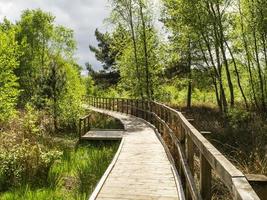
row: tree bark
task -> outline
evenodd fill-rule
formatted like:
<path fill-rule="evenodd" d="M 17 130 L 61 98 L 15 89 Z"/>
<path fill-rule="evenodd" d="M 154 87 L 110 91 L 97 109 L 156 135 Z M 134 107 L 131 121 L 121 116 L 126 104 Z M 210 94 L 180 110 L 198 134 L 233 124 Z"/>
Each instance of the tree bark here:
<path fill-rule="evenodd" d="M 147 44 L 146 27 L 146 23 L 144 18 L 143 7 L 143 3 L 139 0 L 140 15 L 142 24 L 143 41 L 144 55 L 145 62 L 146 82 L 146 88 L 147 98 L 150 99 L 151 99 L 152 88 L 150 84 L 150 79 L 149 68 L 148 53 L 147 48 Z"/>
<path fill-rule="evenodd" d="M 256 95 L 254 82 L 252 74 L 252 69 L 250 55 L 248 47 L 248 45 L 245 34 L 244 29 L 243 13 L 242 13 L 240 0 L 239 1 L 239 8 L 240 20 L 242 35 L 243 44 L 245 49 L 247 62 L 247 66 L 249 74 L 251 88 L 252 90 L 254 102 L 257 109 L 259 109 L 259 107 Z"/>
<path fill-rule="evenodd" d="M 129 3 L 129 21 L 131 32 L 131 34 L 134 50 L 135 66 L 136 70 L 136 74 L 138 82 L 138 86 L 140 93 L 142 100 L 143 98 L 143 91 L 141 78 L 141 74 L 140 74 L 138 58 L 137 53 L 137 45 L 135 33 L 133 21 L 132 5 L 132 1 L 130 0 Z"/>
<path fill-rule="evenodd" d="M 234 66 L 235 73 L 237 78 L 238 86 L 239 88 L 245 103 L 245 104 L 247 111 L 249 107 L 248 104 L 247 99 L 242 86 L 240 77 L 236 62 L 235 58 L 231 49 L 228 44 L 226 40 L 225 39 L 225 43 L 231 56 Z"/>

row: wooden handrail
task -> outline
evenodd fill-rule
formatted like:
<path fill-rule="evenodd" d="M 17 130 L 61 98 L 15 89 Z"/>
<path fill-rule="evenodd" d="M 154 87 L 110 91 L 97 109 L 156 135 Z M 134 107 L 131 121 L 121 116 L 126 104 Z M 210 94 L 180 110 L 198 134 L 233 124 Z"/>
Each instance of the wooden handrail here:
<path fill-rule="evenodd" d="M 81 137 L 87 133 L 90 129 L 90 119 L 91 115 L 89 115 L 91 114 L 87 115 L 83 117 L 82 116 L 79 120 L 79 124 L 78 129 L 79 139 L 81 139 Z"/>
<path fill-rule="evenodd" d="M 89 96 L 89 104 L 93 106 L 110 110 L 121 112 L 139 117 L 149 122 L 156 127 L 169 148 L 173 158 L 176 162 L 176 169 L 184 182 L 184 191 L 185 189 L 187 199 L 203 199 L 208 200 L 212 198 L 211 189 L 212 170 L 228 188 L 235 200 L 258 200 L 260 199 L 247 180 L 244 174 L 240 171 L 228 160 L 186 119 L 182 113 L 163 104 L 153 101 L 133 99 L 115 98 L 107 98 L 95 97 Z M 195 150 L 198 150 L 200 159 L 200 188 L 198 190 L 194 180 L 194 160 Z"/>

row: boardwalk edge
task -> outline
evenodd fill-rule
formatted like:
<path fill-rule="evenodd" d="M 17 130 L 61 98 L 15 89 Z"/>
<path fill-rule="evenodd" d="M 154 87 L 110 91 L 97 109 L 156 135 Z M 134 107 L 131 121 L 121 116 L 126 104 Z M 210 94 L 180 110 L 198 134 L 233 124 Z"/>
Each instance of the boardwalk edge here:
<path fill-rule="evenodd" d="M 115 165 L 121 152 L 123 144 L 124 144 L 124 138 L 122 138 L 121 141 L 120 145 L 112 161 L 101 178 L 93 192 L 89 198 L 89 200 L 95 200 L 97 197 L 102 188 L 105 183 L 105 182 Z"/>

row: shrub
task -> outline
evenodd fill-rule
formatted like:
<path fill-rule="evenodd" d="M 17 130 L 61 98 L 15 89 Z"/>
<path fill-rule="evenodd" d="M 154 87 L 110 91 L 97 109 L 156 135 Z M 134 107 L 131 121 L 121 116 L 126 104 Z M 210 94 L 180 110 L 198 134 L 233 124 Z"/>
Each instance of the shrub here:
<path fill-rule="evenodd" d="M 0 187 L 2 191 L 7 189 L 11 187 L 17 187 L 22 185 L 27 182 L 33 185 L 41 185 L 46 184 L 41 180 L 45 180 L 48 174 L 50 168 L 53 162 L 60 157 L 61 153 L 57 151 L 46 151 L 41 148 L 36 144 L 32 145 L 28 139 L 24 139 L 22 143 L 16 145 L 9 149 L 6 149 L 0 152 Z"/>
<path fill-rule="evenodd" d="M 25 113 L 23 118 L 16 119 L 13 127 L 5 132 L 1 132 L 0 137 L 0 190 L 4 191 L 12 187 L 18 187 L 25 184 L 26 182 L 33 185 L 38 185 L 45 184 L 43 180 L 46 180 L 49 170 L 54 161 L 61 156 L 61 152 L 54 150 L 49 150 L 43 145 L 39 141 L 41 137 L 41 132 L 40 125 L 38 121 L 38 112 L 34 110 L 34 108 L 27 104 Z"/>

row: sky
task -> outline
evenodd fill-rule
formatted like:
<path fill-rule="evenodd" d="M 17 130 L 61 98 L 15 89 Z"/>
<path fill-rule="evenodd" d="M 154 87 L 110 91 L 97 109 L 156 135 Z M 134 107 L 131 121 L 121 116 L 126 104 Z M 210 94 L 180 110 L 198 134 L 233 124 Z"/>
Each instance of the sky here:
<path fill-rule="evenodd" d="M 100 69 L 101 65 L 95 58 L 93 53 L 91 53 L 89 49 L 89 45 L 98 45 L 94 36 L 95 29 L 98 28 L 102 31 L 106 31 L 108 29 L 108 25 L 102 22 L 109 15 L 110 11 L 108 4 L 108 0 L 0 0 L 0 22 L 5 17 L 13 22 L 20 19 L 21 11 L 27 9 L 31 9 L 40 8 L 45 11 L 50 12 L 56 17 L 56 24 L 63 25 L 74 30 L 75 38 L 77 41 L 77 48 L 76 57 L 79 64 L 84 67 L 86 62 L 90 62 L 95 69 Z M 83 73 L 85 74 L 85 70 Z"/>

